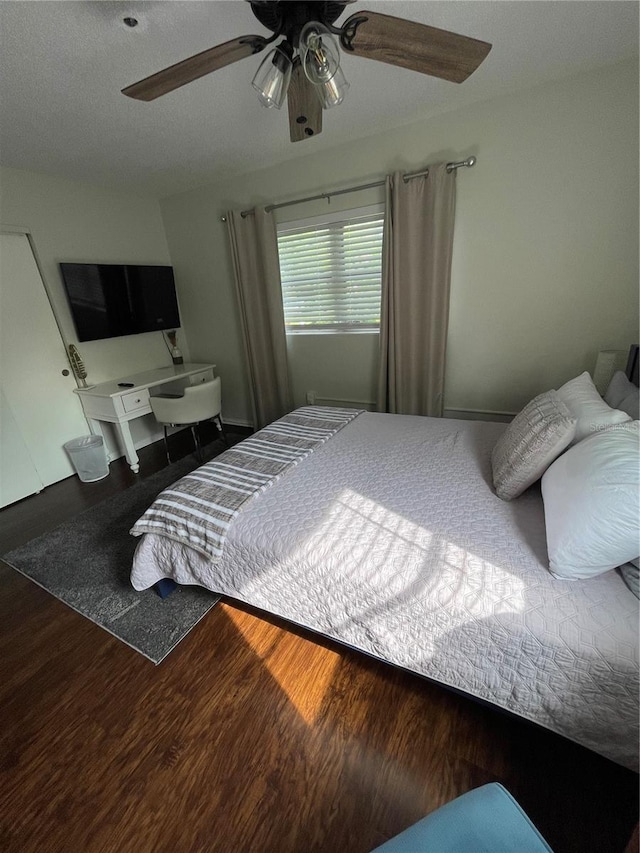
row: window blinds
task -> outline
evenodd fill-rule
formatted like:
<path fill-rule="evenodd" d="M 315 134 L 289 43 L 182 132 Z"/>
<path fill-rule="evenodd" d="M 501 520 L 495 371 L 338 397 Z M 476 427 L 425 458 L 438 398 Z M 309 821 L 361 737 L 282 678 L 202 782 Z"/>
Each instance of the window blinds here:
<path fill-rule="evenodd" d="M 382 242 L 384 214 L 382 208 L 364 215 L 353 214 L 347 218 L 324 221 L 313 220 L 306 223 L 289 223 L 278 227 L 278 244 L 285 320 L 287 331 L 335 330 L 339 331 L 377 329 L 380 319 Z"/>

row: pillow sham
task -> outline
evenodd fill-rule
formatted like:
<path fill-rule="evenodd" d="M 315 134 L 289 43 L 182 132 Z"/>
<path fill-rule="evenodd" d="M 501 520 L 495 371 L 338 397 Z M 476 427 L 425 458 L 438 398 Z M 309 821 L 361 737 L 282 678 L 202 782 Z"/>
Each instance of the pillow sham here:
<path fill-rule="evenodd" d="M 576 444 L 588 436 L 609 426 L 622 423 L 631 420 L 630 416 L 624 412 L 611 408 L 602 398 L 598 392 L 588 372 L 586 371 L 579 376 L 569 381 L 559 388 L 557 392 L 559 398 L 568 408 L 572 416 L 577 419 L 576 432 L 571 444 Z"/>
<path fill-rule="evenodd" d="M 611 379 L 604 395 L 604 399 L 607 404 L 615 409 L 635 388 L 623 371 L 616 371 L 613 375 Z"/>
<path fill-rule="evenodd" d="M 558 398 L 553 390 L 537 396 L 525 406 L 509 425 L 494 446 L 491 459 L 494 487 L 499 498 L 508 501 L 518 496 L 543 475 L 546 469 L 570 443 L 574 436 L 576 427 L 576 419 L 571 417 L 569 410 Z"/>
<path fill-rule="evenodd" d="M 625 583 L 634 594 L 640 599 L 640 569 L 638 568 L 637 561 L 633 561 L 620 566 L 618 569 Z"/>
<path fill-rule="evenodd" d="M 627 414 L 634 420 L 640 419 L 640 394 L 639 389 L 637 389 L 626 397 L 617 407 L 621 411 L 625 412 Z"/>
<path fill-rule="evenodd" d="M 640 551 L 640 421 L 631 421 L 604 430 L 591 436 L 570 449 L 550 466 L 541 479 L 550 573 L 555 577 L 567 579 L 590 578 L 635 559 Z"/>
<path fill-rule="evenodd" d="M 617 371 L 612 378 L 606 391 L 604 397 L 605 402 L 613 408 L 618 409 L 628 414 L 632 419 L 636 420 L 640 418 L 640 389 L 633 384 L 622 371 Z"/>

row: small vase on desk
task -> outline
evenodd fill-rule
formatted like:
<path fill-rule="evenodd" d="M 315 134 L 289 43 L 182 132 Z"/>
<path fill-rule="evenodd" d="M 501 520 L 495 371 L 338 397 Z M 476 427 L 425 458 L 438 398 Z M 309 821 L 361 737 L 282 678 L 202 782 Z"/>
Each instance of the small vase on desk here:
<path fill-rule="evenodd" d="M 167 336 L 170 346 L 170 354 L 174 365 L 179 365 L 183 364 L 183 357 L 181 352 L 177 345 L 177 330 L 172 330 L 167 332 Z"/>

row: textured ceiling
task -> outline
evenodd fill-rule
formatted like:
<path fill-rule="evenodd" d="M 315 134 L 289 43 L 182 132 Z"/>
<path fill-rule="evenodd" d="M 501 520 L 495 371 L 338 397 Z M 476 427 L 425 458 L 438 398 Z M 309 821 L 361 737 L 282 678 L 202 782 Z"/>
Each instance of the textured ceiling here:
<path fill-rule="evenodd" d="M 289 142 L 286 106 L 280 111 L 263 109 L 249 83 L 262 57 L 256 55 L 207 76 L 148 104 L 121 96 L 120 89 L 169 65 L 226 40 L 249 33 L 268 35 L 244 0 L 129 2 L 77 2 L 6 2 L 0 2 L 0 161 L 4 165 L 166 195 L 226 176 L 259 168 L 338 146 L 346 140 L 367 136 L 384 128 L 637 56 L 638 48 L 638 2 L 587 0 L 533 2 L 526 0 L 407 2 L 400 0 L 363 0 L 348 7 L 346 15 L 363 8 L 411 19 L 492 42 L 494 48 L 478 71 L 461 86 L 366 59 L 343 55 L 343 69 L 352 86 L 343 105 L 325 113 L 323 134 L 295 144 Z M 121 20 L 130 14 L 141 22 L 135 30 L 128 29 Z"/>

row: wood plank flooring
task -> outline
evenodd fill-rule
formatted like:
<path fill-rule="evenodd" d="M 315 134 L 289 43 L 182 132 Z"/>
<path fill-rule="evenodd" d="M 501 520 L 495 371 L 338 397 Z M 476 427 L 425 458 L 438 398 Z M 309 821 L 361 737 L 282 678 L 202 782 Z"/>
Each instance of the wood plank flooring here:
<path fill-rule="evenodd" d="M 638 776 L 559 737 L 398 670 L 230 603 L 217 605 L 158 667 L 3 564 L 0 571 L 0 849 L 7 851 L 93 851 L 268 853 L 365 853 L 443 803 L 482 783 L 499 780 L 513 793 L 557 853 L 622 853 L 637 820 Z M 122 460 L 112 463 L 109 479 L 84 485 L 75 476 L 0 512 L 0 554 L 5 552 L 137 481 Z M 141 452 L 142 477 L 165 464 L 161 445 Z"/>

